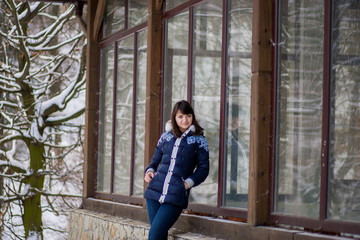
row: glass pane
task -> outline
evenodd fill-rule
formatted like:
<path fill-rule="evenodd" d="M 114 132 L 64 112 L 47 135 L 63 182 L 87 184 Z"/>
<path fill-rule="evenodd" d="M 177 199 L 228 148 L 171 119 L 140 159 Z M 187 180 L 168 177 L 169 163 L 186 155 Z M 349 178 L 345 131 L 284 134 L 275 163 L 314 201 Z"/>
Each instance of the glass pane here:
<path fill-rule="evenodd" d="M 114 178 L 114 193 L 117 193 L 125 195 L 129 195 L 130 183 L 131 162 L 132 156 L 131 146 L 132 132 L 132 123 L 133 91 L 133 83 L 134 45 L 134 37 L 132 36 L 118 42 L 117 76 L 116 89 L 116 113 L 115 136 L 115 160 L 114 171 L 115 169 Z"/>
<path fill-rule="evenodd" d="M 120 30 L 124 28 L 125 18 L 125 0 L 107 0 L 103 18 L 103 36 L 105 37 L 112 33 L 113 33 Z"/>
<path fill-rule="evenodd" d="M 276 170 L 276 179 L 275 202 L 274 210 L 281 213 L 292 214 L 299 216 L 315 217 L 319 216 L 321 154 L 323 81 L 323 44 L 324 0 L 302 0 L 300 1 L 283 1 L 281 7 L 281 17 L 279 27 L 281 31 L 281 46 L 279 50 L 277 102 Z"/>
<path fill-rule="evenodd" d="M 206 121 L 205 131 L 205 135 L 209 144 L 210 156 L 210 173 L 206 181 L 198 187 L 192 189 L 190 199 L 194 203 L 200 203 L 210 205 L 217 205 L 218 175 L 219 142 L 220 120 L 221 68 L 222 32 L 221 24 L 222 20 L 222 1 L 214 0 L 197 6 L 195 9 L 194 24 L 194 66 L 192 95 L 194 109 L 197 117 L 200 121 L 200 126 L 202 121 Z"/>
<path fill-rule="evenodd" d="M 145 139 L 145 115 L 146 105 L 145 107 L 146 99 L 146 90 L 147 50 L 147 30 L 139 32 L 138 37 L 137 60 L 137 71 L 136 94 L 136 112 L 135 135 L 134 175 L 134 180 L 133 195 L 141 197 L 143 193 L 143 187 L 144 179 L 143 181 L 144 171 L 144 161 Z"/>
<path fill-rule="evenodd" d="M 187 12 L 178 15 L 166 21 L 165 45 L 164 68 L 164 88 L 163 115 L 163 119 L 165 122 L 170 119 L 172 108 L 175 103 L 180 100 L 187 99 L 187 95 L 188 51 L 188 38 L 189 34 L 188 16 Z"/>
<path fill-rule="evenodd" d="M 331 83 L 331 112 L 330 129 L 331 143 L 329 171 L 328 214 L 328 218 L 355 221 L 360 221 L 360 119 L 360 48 L 359 42 L 360 36 L 360 1 L 345 1 L 341 0 L 333 4 L 332 36 Z"/>
<path fill-rule="evenodd" d="M 137 25 L 147 21 L 148 13 L 148 1 L 129 0 L 128 2 L 129 20 L 129 28 L 133 27 Z"/>
<path fill-rule="evenodd" d="M 187 1 L 181 0 L 166 0 L 165 3 L 165 10 L 168 10 L 173 8 Z"/>
<path fill-rule="evenodd" d="M 97 191 L 104 192 L 110 192 L 110 187 L 112 147 L 113 113 L 113 99 L 114 77 L 114 45 L 111 45 L 101 50 L 100 55 L 100 78 L 99 109 L 98 136 L 98 156 L 97 179 Z"/>
<path fill-rule="evenodd" d="M 251 78 L 251 62 L 252 40 L 252 1 L 246 0 L 233 0 L 229 2 L 229 10 L 228 17 L 229 21 L 228 30 L 228 48 L 226 94 L 226 133 L 224 159 L 224 170 L 225 188 L 223 205 L 230 207 L 234 207 L 247 208 L 248 202 L 248 186 L 249 164 L 249 148 L 250 126 Z"/>

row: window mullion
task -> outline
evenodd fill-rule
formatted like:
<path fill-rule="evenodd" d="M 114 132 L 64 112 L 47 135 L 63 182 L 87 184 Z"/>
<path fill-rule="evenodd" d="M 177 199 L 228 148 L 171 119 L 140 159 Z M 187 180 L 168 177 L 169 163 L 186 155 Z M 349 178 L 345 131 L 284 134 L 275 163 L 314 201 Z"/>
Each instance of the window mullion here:
<path fill-rule="evenodd" d="M 330 117 L 330 87 L 331 55 L 331 1 L 325 1 L 324 12 L 324 44 L 323 85 L 323 108 L 322 127 L 321 166 L 320 198 L 320 210 L 319 217 L 321 221 L 327 218 L 327 214 L 328 178 L 328 166 L 330 138 L 329 139 L 330 125 L 329 121 Z"/>

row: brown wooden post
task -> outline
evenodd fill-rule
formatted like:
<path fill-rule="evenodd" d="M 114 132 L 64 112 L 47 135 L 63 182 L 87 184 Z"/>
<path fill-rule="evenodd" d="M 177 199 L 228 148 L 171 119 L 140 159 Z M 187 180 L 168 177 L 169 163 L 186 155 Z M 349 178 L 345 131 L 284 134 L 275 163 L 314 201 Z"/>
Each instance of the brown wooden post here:
<path fill-rule="evenodd" d="M 86 198 L 93 196 L 95 191 L 95 183 L 96 177 L 95 173 L 96 165 L 96 155 L 97 137 L 96 133 L 97 107 L 98 78 L 98 48 L 97 39 L 93 39 L 94 33 L 95 15 L 97 10 L 98 0 L 88 0 L 87 25 L 87 56 L 86 89 L 86 98 L 85 121 L 84 167 L 83 180 L 83 197 Z"/>
<path fill-rule="evenodd" d="M 272 46 L 271 42 L 272 36 L 273 17 L 272 12 L 272 0 L 253 0 L 253 20 L 252 43 L 252 73 L 251 98 L 250 149 L 249 183 L 248 202 L 248 224 L 252 226 L 266 224 L 268 215 L 269 203 L 269 196 L 270 144 L 270 130 L 271 126 L 270 122 L 271 102 L 272 58 Z"/>
<path fill-rule="evenodd" d="M 145 137 L 145 145 L 144 164 L 147 166 L 154 152 L 160 133 L 160 126 L 161 118 L 160 114 L 161 102 L 161 80 L 162 38 L 162 6 L 163 0 L 148 0 L 148 28 L 147 51 L 147 69 L 146 92 L 146 113 L 145 130 L 146 128 Z"/>

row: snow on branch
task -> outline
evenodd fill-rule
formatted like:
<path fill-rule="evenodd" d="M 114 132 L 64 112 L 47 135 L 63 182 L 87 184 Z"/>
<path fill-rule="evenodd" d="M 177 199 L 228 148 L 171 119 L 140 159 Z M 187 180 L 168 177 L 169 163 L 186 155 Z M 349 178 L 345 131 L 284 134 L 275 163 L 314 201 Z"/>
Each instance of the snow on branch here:
<path fill-rule="evenodd" d="M 1 138 L 0 141 L 0 146 L 8 142 L 15 140 L 23 139 L 24 137 L 23 135 L 19 134 L 11 134 L 13 135 L 9 135 Z"/>
<path fill-rule="evenodd" d="M 0 196 L 0 202 L 2 203 L 6 203 L 11 202 L 17 200 L 24 199 L 22 198 L 26 196 L 17 195 L 13 195 L 11 196 Z"/>
<path fill-rule="evenodd" d="M 18 17 L 17 8 L 15 5 L 15 4 L 14 0 L 6 0 L 14 16 L 15 23 L 17 35 L 20 36 L 26 36 L 26 33 L 24 33 L 22 26 Z M 23 55 L 23 56 L 26 60 L 26 62 L 28 62 L 30 58 L 29 53 L 27 50 L 27 48 L 25 42 L 23 38 L 19 38 L 19 42 L 18 46 Z M 25 64 L 27 65 L 23 68 L 23 72 L 27 72 L 29 69 L 29 64 Z M 20 79 L 18 80 L 22 80 L 24 79 Z"/>
<path fill-rule="evenodd" d="M 58 44 L 53 46 L 47 47 L 43 45 L 39 45 L 34 47 L 33 46 L 29 46 L 29 50 L 34 51 L 53 51 L 59 49 L 64 46 L 84 36 L 84 33 L 81 33 L 76 36 L 72 38 L 62 42 Z"/>
<path fill-rule="evenodd" d="M 0 100 L 0 108 L 7 107 L 11 107 L 15 108 L 19 106 L 18 105 L 14 103 L 8 101 Z M 3 113 L 3 111 L 0 112 Z"/>
<path fill-rule="evenodd" d="M 7 34 L 3 32 L 2 31 L 1 29 L 0 32 L 0 36 L 4 41 L 5 42 L 6 42 L 14 48 L 20 50 L 18 47 L 19 43 L 19 40 L 18 42 L 16 37 L 15 39 L 14 37 L 10 35 L 12 34 Z"/>
<path fill-rule="evenodd" d="M 50 99 L 36 104 L 36 108 L 38 112 L 39 116 L 44 116 L 46 117 L 50 115 L 50 114 L 60 110 L 64 110 L 66 107 L 68 103 L 81 87 L 85 82 L 85 77 L 84 77 L 79 81 L 74 81 L 69 84 L 65 89 L 63 89 L 61 93 Z"/>
<path fill-rule="evenodd" d="M 67 115 L 57 116 L 49 116 L 46 120 L 46 125 L 49 126 L 54 126 L 59 125 L 70 120 L 78 117 L 82 115 L 85 111 L 85 107 L 83 107 L 73 112 L 69 113 L 65 114 Z"/>
<path fill-rule="evenodd" d="M 10 91 L 19 90 L 20 90 L 20 87 L 17 83 L 16 85 L 15 79 L 7 77 L 8 76 L 0 75 L 0 81 L 1 85 L 0 86 L 4 89 L 9 89 Z M 0 69 L 1 71 L 1 67 Z M 9 87 L 6 87 L 7 86 Z"/>
<path fill-rule="evenodd" d="M 18 16 L 19 21 L 28 20 L 29 20 L 29 16 L 33 16 L 35 12 L 39 11 L 39 10 L 44 4 L 41 2 L 35 2 L 34 4 L 30 5 L 29 2 L 27 2 L 23 4 L 27 4 L 28 8 L 27 8 L 21 13 Z"/>
<path fill-rule="evenodd" d="M 36 46 L 39 48 L 43 48 L 59 33 L 62 29 L 64 24 L 73 17 L 73 12 L 75 8 L 72 4 L 65 12 L 58 17 L 56 21 L 47 28 L 34 35 L 29 35 L 27 41 L 29 47 L 33 47 Z"/>
<path fill-rule="evenodd" d="M 0 160 L 0 167 L 9 167 L 13 170 L 18 173 L 25 173 L 27 172 L 27 168 L 24 165 L 24 164 L 12 158 L 12 155 L 11 157 L 11 161 Z M 7 157 L 8 154 L 6 152 L 2 151 L 0 151 L 0 155 L 5 155 Z"/>
<path fill-rule="evenodd" d="M 39 103 L 37 103 L 35 107 L 37 111 L 39 116 L 45 117 L 45 119 L 53 113 L 57 111 L 61 111 L 65 109 L 67 105 L 74 97 L 84 85 L 86 81 L 86 76 L 83 71 L 78 71 L 73 81 L 64 89 L 57 95 L 49 99 Z M 85 69 L 85 63 L 86 51 L 82 51 L 80 62 L 80 67 Z M 58 122 L 53 117 L 53 123 Z M 67 116 L 75 115 L 71 114 Z M 79 111 L 77 111 L 76 116 Z"/>

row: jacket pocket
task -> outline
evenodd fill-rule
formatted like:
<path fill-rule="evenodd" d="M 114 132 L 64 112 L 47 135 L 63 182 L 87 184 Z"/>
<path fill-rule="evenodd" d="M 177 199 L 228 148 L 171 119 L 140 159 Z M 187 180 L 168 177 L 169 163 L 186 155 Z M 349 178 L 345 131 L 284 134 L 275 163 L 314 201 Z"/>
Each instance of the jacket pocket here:
<path fill-rule="evenodd" d="M 186 190 L 185 185 L 185 181 L 183 177 L 181 177 L 183 190 L 184 192 L 184 194 L 187 198 L 188 196 L 188 190 Z"/>

